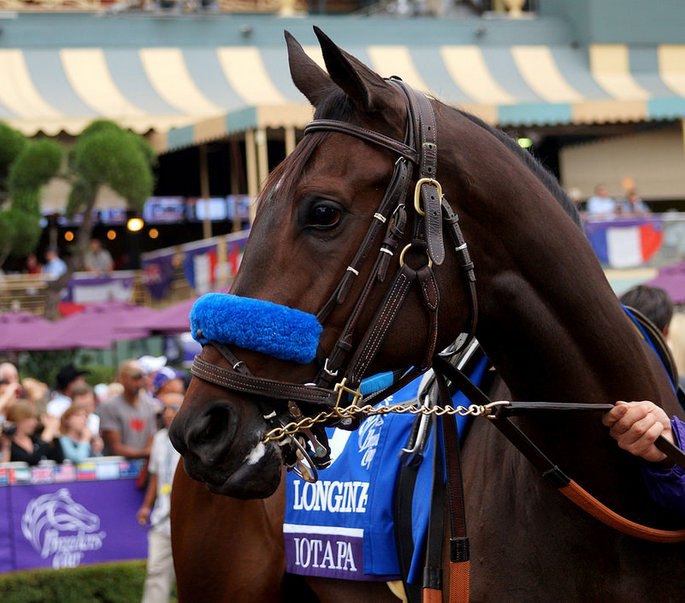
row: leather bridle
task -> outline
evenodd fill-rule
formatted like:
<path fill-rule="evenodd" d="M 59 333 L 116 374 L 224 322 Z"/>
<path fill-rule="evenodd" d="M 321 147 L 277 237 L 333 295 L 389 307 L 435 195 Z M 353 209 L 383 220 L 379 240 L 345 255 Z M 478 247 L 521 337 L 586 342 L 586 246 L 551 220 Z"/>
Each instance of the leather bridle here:
<path fill-rule="evenodd" d="M 333 293 L 316 316 L 322 325 L 335 308 L 344 303 L 364 267 L 375 254 L 374 263 L 339 337 L 329 352 L 319 349 L 318 359 L 319 371 L 314 383 L 302 384 L 277 381 L 255 376 L 224 344 L 211 343 L 230 363 L 231 369 L 216 366 L 197 356 L 190 370 L 194 376 L 233 391 L 259 396 L 263 400 L 287 402 L 287 414 L 279 414 L 265 404 L 265 419 L 277 424 L 322 408 L 342 407 L 363 401 L 367 404 L 382 400 L 429 368 L 436 351 L 440 294 L 432 266 L 442 264 L 445 258 L 444 231 L 449 233 L 465 285 L 469 305 L 466 329 L 459 340 L 461 348 L 474 337 L 477 321 L 477 306 L 474 268 L 456 214 L 444 200 L 437 176 L 437 132 L 435 115 L 429 99 L 396 78 L 390 78 L 404 96 L 407 115 L 405 140 L 401 142 L 383 134 L 346 122 L 327 119 L 315 119 L 304 128 L 305 136 L 318 132 L 342 133 L 381 147 L 397 156 L 390 181 L 360 246 Z M 362 395 L 360 387 L 389 330 L 394 323 L 408 294 L 414 287 L 419 290 L 429 319 L 426 352 L 421 365 L 396 371 L 393 384 L 367 396 Z M 323 426 L 318 425 L 283 442 L 284 462 L 307 478 L 316 478 L 316 469 L 329 465 L 329 450 Z M 407 233 L 411 214 L 411 242 L 401 250 L 395 276 L 360 342 L 354 346 L 353 337 L 360 319 L 368 308 L 368 300 L 375 288 L 386 280 L 400 243 Z M 410 265 L 409 256 L 415 264 L 419 255 L 426 257 L 423 264 L 415 268 Z M 338 423 L 347 428 L 353 428 L 353 420 L 343 419 Z M 378 240 L 384 231 L 384 237 L 379 247 Z"/>

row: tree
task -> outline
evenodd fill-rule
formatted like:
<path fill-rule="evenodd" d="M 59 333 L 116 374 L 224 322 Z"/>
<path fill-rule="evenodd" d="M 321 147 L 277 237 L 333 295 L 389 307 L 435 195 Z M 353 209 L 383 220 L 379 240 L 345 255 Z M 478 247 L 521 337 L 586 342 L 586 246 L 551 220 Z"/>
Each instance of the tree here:
<path fill-rule="evenodd" d="M 65 176 L 72 184 L 66 210 L 67 216 L 82 215 L 83 219 L 76 233 L 74 252 L 67 263 L 68 269 L 62 276 L 48 283 L 46 302 L 46 317 L 56 318 L 60 293 L 77 267 L 81 265 L 93 227 L 92 217 L 98 193 L 105 184 L 126 200 L 129 208 L 140 211 L 154 189 L 154 170 L 157 156 L 142 136 L 127 131 L 111 121 L 99 120 L 89 125 L 81 134 L 69 154 Z"/>
<path fill-rule="evenodd" d="M 0 268 L 11 253 L 20 256 L 26 256 L 35 249 L 41 234 L 40 190 L 42 186 L 58 173 L 62 160 L 62 150 L 58 144 L 49 140 L 31 141 L 16 130 L 0 122 L 0 233 Z"/>
<path fill-rule="evenodd" d="M 153 192 L 154 182 L 153 170 L 157 161 L 155 153 L 143 137 L 126 130 L 111 121 L 99 120 L 92 123 L 82 132 L 69 152 L 65 164 L 61 145 L 49 140 L 32 141 L 7 125 L 0 123 L 0 247 L 0 268 L 10 254 L 25 256 L 35 250 L 41 235 L 40 188 L 54 177 L 60 177 L 72 184 L 65 212 L 69 218 L 79 214 L 84 217 L 76 233 L 74 252 L 67 263 L 68 269 L 62 276 L 48 283 L 45 315 L 56 319 L 60 293 L 71 277 L 76 268 L 82 265 L 85 251 L 93 229 L 92 216 L 98 194 L 105 184 L 126 200 L 130 209 L 140 210 L 146 200 Z"/>

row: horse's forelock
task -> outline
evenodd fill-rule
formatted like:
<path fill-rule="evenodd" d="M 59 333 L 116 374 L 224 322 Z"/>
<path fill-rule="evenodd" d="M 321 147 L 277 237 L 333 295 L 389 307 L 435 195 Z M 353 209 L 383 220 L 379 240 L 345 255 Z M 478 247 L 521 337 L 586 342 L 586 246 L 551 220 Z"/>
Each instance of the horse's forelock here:
<path fill-rule="evenodd" d="M 263 191 L 258 200 L 258 204 L 263 204 L 266 200 L 276 196 L 283 198 L 291 198 L 294 187 L 305 170 L 308 162 L 317 147 L 329 136 L 329 132 L 314 132 L 306 136 L 289 156 L 275 168 L 268 178 Z M 314 119 L 331 119 L 343 121 L 350 121 L 355 113 L 354 105 L 350 98 L 341 90 L 334 90 L 321 101 L 315 109 Z"/>

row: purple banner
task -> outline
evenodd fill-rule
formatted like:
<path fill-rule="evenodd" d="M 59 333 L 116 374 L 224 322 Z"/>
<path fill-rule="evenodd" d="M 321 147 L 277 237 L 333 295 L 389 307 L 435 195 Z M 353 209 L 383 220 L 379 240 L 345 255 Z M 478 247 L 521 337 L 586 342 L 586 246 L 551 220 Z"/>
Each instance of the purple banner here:
<path fill-rule="evenodd" d="M 310 526 L 287 524 L 284 527 L 284 534 L 287 564 L 286 571 L 295 574 L 360 581 L 378 579 L 383 581 L 384 577 L 370 576 L 364 574 L 363 546 L 363 529 L 339 528 L 327 530 Z"/>
<path fill-rule="evenodd" d="M 5 571 L 44 567 L 61 568 L 93 563 L 131 559 L 145 559 L 147 552 L 147 530 L 137 524 L 135 515 L 142 502 L 143 492 L 135 488 L 135 481 L 131 479 L 93 481 L 11 486 L 0 490 L 4 509 L 0 509 L 0 546 L 2 551 L 11 551 L 11 560 L 0 556 L 0 570 Z"/>
<path fill-rule="evenodd" d="M 12 526 L 8 512 L 0 512 L 0 573 L 4 573 L 15 569 L 14 562 L 14 558 L 12 542 Z M 0 508 L 6 510 L 10 509 L 10 497 L 9 488 L 0 488 Z"/>
<path fill-rule="evenodd" d="M 74 273 L 63 292 L 62 301 L 68 301 L 81 304 L 114 301 L 131 301 L 133 297 L 134 283 L 134 273 L 130 271 L 116 271 L 110 275 L 101 277 L 86 273 Z"/>

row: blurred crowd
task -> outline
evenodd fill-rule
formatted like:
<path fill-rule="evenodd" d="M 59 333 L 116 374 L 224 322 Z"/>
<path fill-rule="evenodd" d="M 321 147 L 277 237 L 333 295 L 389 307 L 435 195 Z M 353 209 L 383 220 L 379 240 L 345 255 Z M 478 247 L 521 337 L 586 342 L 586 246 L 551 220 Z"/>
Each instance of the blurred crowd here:
<path fill-rule="evenodd" d="M 126 360 L 119 365 L 116 382 L 91 386 L 86 380 L 88 372 L 70 364 L 61 367 L 52 386 L 31 378 L 21 380 L 16 366 L 8 362 L 0 363 L 0 382 L 1 462 L 19 462 L 31 465 L 68 462 L 79 463 L 88 458 L 104 455 L 147 460 L 138 480 L 139 488 L 145 488 L 144 500 L 135 518 L 142 526 L 150 524 L 147 569 L 142 603 L 159 603 L 168 601 L 174 579 L 170 523 L 170 498 L 174 474 L 181 455 L 172 447 L 167 431 L 184 398 L 187 376 L 169 367 L 165 357 L 143 356 Z"/>
<path fill-rule="evenodd" d="M 20 379 L 17 368 L 9 362 L 0 363 L 0 409 L 2 462 L 25 462 L 33 466 L 44 460 L 80 462 L 85 458 L 101 455 L 121 456 L 132 459 L 149 457 L 153 436 L 164 424 L 163 415 L 167 406 L 179 407 L 185 392 L 187 375 L 166 365 L 166 357 L 144 356 L 138 359 L 128 359 L 120 364 L 115 382 L 90 386 L 86 380 L 88 373 L 71 364 L 61 367 L 53 384 L 49 385 L 32 378 Z"/>
<path fill-rule="evenodd" d="M 599 220 L 608 220 L 623 217 L 639 217 L 649 215 L 652 211 L 635 188 L 627 188 L 622 198 L 616 198 L 609 194 L 609 190 L 606 185 L 601 183 L 596 185 L 592 196 L 583 201 L 579 190 L 573 189 L 569 191 L 569 195 L 577 207 L 583 217 Z"/>

